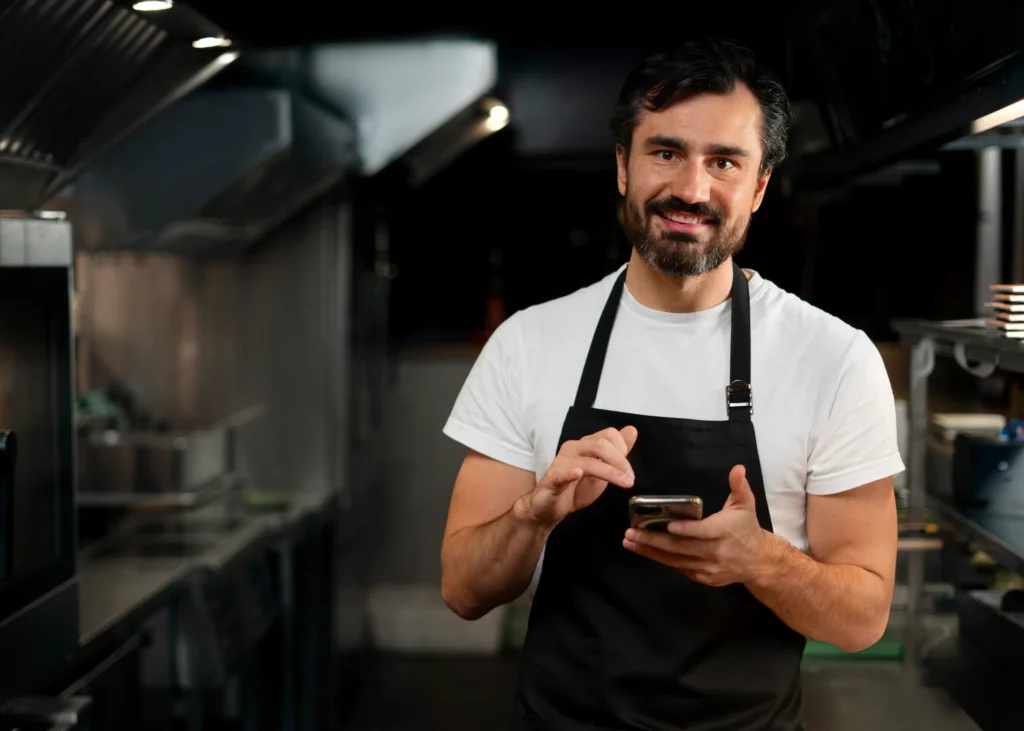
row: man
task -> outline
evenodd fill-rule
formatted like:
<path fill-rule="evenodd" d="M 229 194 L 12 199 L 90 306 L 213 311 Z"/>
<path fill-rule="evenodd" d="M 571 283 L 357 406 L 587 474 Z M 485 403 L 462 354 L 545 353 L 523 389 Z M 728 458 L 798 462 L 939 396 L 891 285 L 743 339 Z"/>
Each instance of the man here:
<path fill-rule="evenodd" d="M 613 116 L 619 189 L 625 200 L 624 227 L 634 248 L 627 266 L 588 288 L 513 315 L 490 338 L 459 396 L 444 431 L 470 449 L 456 479 L 442 551 L 444 599 L 457 614 L 471 620 L 524 593 L 540 563 L 515 708 L 517 729 L 793 730 L 802 728 L 799 667 L 806 636 L 855 652 L 876 642 L 886 627 L 894 580 L 896 524 L 892 477 L 903 469 L 897 448 L 893 396 L 881 358 L 868 337 L 732 262 L 762 201 L 773 168 L 784 156 L 790 113 L 785 92 L 748 51 L 729 42 L 707 41 L 649 59 L 627 77 Z M 703 499 L 704 519 L 674 522 L 667 533 L 629 530 L 628 501 L 631 494 L 696 495 Z"/>

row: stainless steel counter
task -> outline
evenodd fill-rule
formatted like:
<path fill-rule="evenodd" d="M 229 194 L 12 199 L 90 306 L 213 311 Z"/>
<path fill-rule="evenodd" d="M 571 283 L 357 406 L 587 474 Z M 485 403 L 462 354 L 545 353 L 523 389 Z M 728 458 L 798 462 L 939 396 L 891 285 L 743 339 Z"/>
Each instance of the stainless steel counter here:
<path fill-rule="evenodd" d="M 165 601 L 173 591 L 194 569 L 190 564 L 176 559 L 156 559 L 127 557 L 95 560 L 81 565 L 78 572 L 80 589 L 79 608 L 79 627 L 80 645 L 90 644 L 138 611 Z"/>
<path fill-rule="evenodd" d="M 293 495 L 288 507 L 280 511 L 243 511 L 230 530 L 211 532 L 207 526 L 210 519 L 226 509 L 224 504 L 213 504 L 189 514 L 182 524 L 184 528 L 178 534 L 183 544 L 195 549 L 174 557 L 155 555 L 122 555 L 108 551 L 86 550 L 80 556 L 78 568 L 79 590 L 79 632 L 81 645 L 92 643 L 116 628 L 133 620 L 142 620 L 172 596 L 195 571 L 220 567 L 248 546 L 261 539 L 287 541 L 310 521 L 324 515 L 334 502 L 337 494 L 328 492 L 312 492 Z"/>

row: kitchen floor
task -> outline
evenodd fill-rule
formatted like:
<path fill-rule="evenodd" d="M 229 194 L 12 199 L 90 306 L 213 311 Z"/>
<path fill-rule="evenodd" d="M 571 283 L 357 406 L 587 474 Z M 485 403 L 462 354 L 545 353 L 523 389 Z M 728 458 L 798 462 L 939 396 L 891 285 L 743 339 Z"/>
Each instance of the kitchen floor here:
<path fill-rule="evenodd" d="M 341 728 L 350 731 L 504 731 L 509 728 L 508 716 L 517 673 L 516 658 L 372 655 L 362 669 L 360 688 L 341 715 Z M 899 662 L 806 660 L 804 666 L 806 731 L 978 731 L 978 726 L 940 692 L 922 686 Z"/>

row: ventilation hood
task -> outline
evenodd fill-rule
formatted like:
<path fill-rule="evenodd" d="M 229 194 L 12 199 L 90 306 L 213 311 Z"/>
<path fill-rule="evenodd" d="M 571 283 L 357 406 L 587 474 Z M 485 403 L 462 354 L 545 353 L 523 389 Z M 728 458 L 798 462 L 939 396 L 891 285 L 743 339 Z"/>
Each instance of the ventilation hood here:
<path fill-rule="evenodd" d="M 173 252 L 193 256 L 230 256 L 251 245 L 310 201 L 338 184 L 346 176 L 373 176 L 393 164 L 405 164 L 419 182 L 481 136 L 480 130 L 495 131 L 500 125 L 487 124 L 488 102 L 483 98 L 496 82 L 496 51 L 492 44 L 463 41 L 436 41 L 329 46 L 246 55 L 237 65 L 248 74 L 245 84 L 203 89 L 176 103 L 94 163 L 75 182 L 47 204 L 47 208 L 66 210 L 75 226 L 77 245 L 90 250 L 124 249 Z"/>
<path fill-rule="evenodd" d="M 0 204 L 0 209 L 31 210 L 73 179 L 94 159 L 139 125 L 216 74 L 238 55 L 217 49 L 197 50 L 190 45 L 195 38 L 222 35 L 219 29 L 185 6 L 176 6 L 169 12 L 148 15 L 134 12 L 124 4 L 110 0 L 8 0 L 0 4 Z"/>
<path fill-rule="evenodd" d="M 201 90 L 174 105 L 84 172 L 72 186 L 46 206 L 67 211 L 75 227 L 76 243 L 81 249 L 170 251 L 187 255 L 229 255 L 249 245 L 315 197 L 337 183 L 354 158 L 354 138 L 351 125 L 294 92 L 283 89 L 237 88 Z"/>
<path fill-rule="evenodd" d="M 313 48 L 303 60 L 305 81 L 310 92 L 350 116 L 355 123 L 359 140 L 359 164 L 362 175 L 376 174 L 490 92 L 497 81 L 496 47 L 493 43 L 463 40 L 353 44 Z"/>
<path fill-rule="evenodd" d="M 792 10 L 793 67 L 799 70 L 798 79 L 817 99 L 820 125 L 828 139 L 819 137 L 814 150 L 794 150 L 793 169 L 798 183 L 808 191 L 832 187 L 900 161 L 932 153 L 954 141 L 971 138 L 960 147 L 979 144 L 977 136 L 999 127 L 987 137 L 1003 144 L 1017 133 L 1003 125 L 1024 112 L 1024 54 L 1019 43 L 1024 26 L 1024 6 L 1014 0 L 975 0 L 971 4 L 944 0 L 926 3 L 865 3 L 848 0 L 827 0 L 815 3 L 806 2 Z"/>

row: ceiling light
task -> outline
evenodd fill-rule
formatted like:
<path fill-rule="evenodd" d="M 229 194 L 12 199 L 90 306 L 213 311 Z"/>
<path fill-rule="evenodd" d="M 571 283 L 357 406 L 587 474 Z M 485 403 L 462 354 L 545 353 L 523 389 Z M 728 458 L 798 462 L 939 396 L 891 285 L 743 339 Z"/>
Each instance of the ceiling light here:
<path fill-rule="evenodd" d="M 493 132 L 502 129 L 508 123 L 510 116 L 509 108 L 502 104 L 496 104 L 489 109 L 487 118 L 484 123 L 488 130 Z"/>
<path fill-rule="evenodd" d="M 981 133 L 1015 119 L 1024 116 L 1024 99 L 1020 100 L 1001 109 L 979 118 L 972 123 L 971 128 L 971 133 L 976 134 Z"/>
<path fill-rule="evenodd" d="M 133 4 L 133 9 L 140 12 L 156 12 L 168 10 L 174 6 L 172 0 L 141 0 Z"/>
<path fill-rule="evenodd" d="M 199 49 L 205 49 L 221 47 L 226 47 L 231 45 L 231 40 L 223 37 L 205 37 L 195 40 L 192 44 L 193 47 Z"/>

